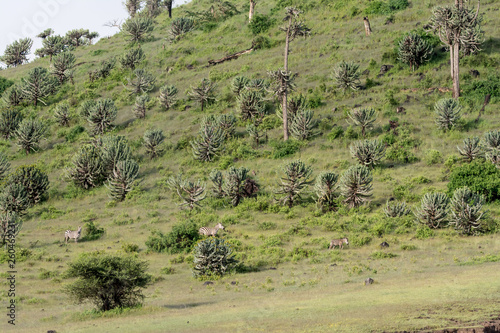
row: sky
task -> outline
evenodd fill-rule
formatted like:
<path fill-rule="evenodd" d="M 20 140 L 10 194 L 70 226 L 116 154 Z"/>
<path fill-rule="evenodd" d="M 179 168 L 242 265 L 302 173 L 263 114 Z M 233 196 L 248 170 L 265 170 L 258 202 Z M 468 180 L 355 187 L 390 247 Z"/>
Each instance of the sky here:
<path fill-rule="evenodd" d="M 118 33 L 118 29 L 104 26 L 107 22 L 114 20 L 123 21 L 128 15 L 123 4 L 124 0 L 27 0 L 7 1 L 3 0 L 0 12 L 0 56 L 4 53 L 6 46 L 19 39 L 29 37 L 34 41 L 29 58 L 33 60 L 35 50 L 42 47 L 41 39 L 34 37 L 45 29 L 51 28 L 59 35 L 65 35 L 70 30 L 83 28 L 99 32 L 100 38 Z M 188 2 L 191 0 L 174 0 L 174 6 Z"/>

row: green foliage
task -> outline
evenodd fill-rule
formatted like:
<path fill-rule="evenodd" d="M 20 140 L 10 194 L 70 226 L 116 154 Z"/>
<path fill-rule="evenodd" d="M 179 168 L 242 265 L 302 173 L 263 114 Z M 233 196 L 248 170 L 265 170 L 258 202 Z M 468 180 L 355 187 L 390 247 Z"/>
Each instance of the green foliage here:
<path fill-rule="evenodd" d="M 222 276 L 232 269 L 239 262 L 235 259 L 231 245 L 225 240 L 221 238 L 211 237 L 197 243 L 193 250 L 194 259 L 193 264 L 193 275 L 198 278 L 215 277 Z"/>
<path fill-rule="evenodd" d="M 67 171 L 69 179 L 72 180 L 75 185 L 87 190 L 101 185 L 105 178 L 106 174 L 103 161 L 101 154 L 100 149 L 92 145 L 88 144 L 81 147 L 79 151 L 75 155 L 72 162 L 74 166 Z"/>
<path fill-rule="evenodd" d="M 9 176 L 7 180 L 7 184 L 17 184 L 23 186 L 27 193 L 28 202 L 31 206 L 41 202 L 44 198 L 48 190 L 49 186 L 49 180 L 47 174 L 35 165 L 24 165 L 19 167 L 11 174 Z"/>
<path fill-rule="evenodd" d="M 0 194 L 0 208 L 2 212 L 7 213 L 9 212 L 18 214 L 19 215 L 23 215 L 28 208 L 30 207 L 30 203 L 28 198 L 28 194 L 25 188 L 22 184 L 14 184 L 7 184 L 2 190 Z"/>
<path fill-rule="evenodd" d="M 28 61 L 28 56 L 30 52 L 33 42 L 30 38 L 23 38 L 25 39 L 20 39 L 7 46 L 5 50 L 4 55 L 0 57 L 0 61 L 4 62 L 8 67 L 16 67 Z"/>
<path fill-rule="evenodd" d="M 334 126 L 328 135 L 328 139 L 329 141 L 333 141 L 343 136 L 344 134 L 344 129 L 340 126 Z"/>
<path fill-rule="evenodd" d="M 66 292 L 79 303 L 86 301 L 92 302 L 99 310 L 106 311 L 116 308 L 130 307 L 141 303 L 143 298 L 142 289 L 146 287 L 150 283 L 152 278 L 150 274 L 146 273 L 147 267 L 147 262 L 140 261 L 132 257 L 115 256 L 98 252 L 80 254 L 78 259 L 70 263 L 66 276 L 79 278 L 78 280 L 65 288 Z"/>
<path fill-rule="evenodd" d="M 130 41 L 135 42 L 139 42 L 143 41 L 148 38 L 150 34 L 154 28 L 154 23 L 151 18 L 143 17 L 134 17 L 136 18 L 131 18 L 124 22 L 122 26 L 122 31 Z"/>
<path fill-rule="evenodd" d="M 266 15 L 256 14 L 252 17 L 252 21 L 248 24 L 248 27 L 254 35 L 258 35 L 258 34 L 267 32 L 271 27 L 275 24 L 276 20 Z"/>
<path fill-rule="evenodd" d="M 350 147 L 351 156 L 356 159 L 357 159 L 359 164 L 373 168 L 377 164 L 378 164 L 385 154 L 385 145 L 381 141 L 377 140 L 365 140 L 361 141 L 358 141 L 352 144 Z"/>
<path fill-rule="evenodd" d="M 53 59 L 50 69 L 51 74 L 55 75 L 58 79 L 60 84 L 63 84 L 65 81 L 70 80 L 73 82 L 74 69 L 75 65 L 75 57 L 72 53 L 68 52 L 64 52 L 56 55 Z"/>
<path fill-rule="evenodd" d="M 106 59 L 100 62 L 99 66 L 94 71 L 88 72 L 89 78 L 91 82 L 108 77 L 111 74 L 111 70 L 115 67 L 116 63 L 116 59 L 117 58 L 113 57 L 112 58 Z"/>
<path fill-rule="evenodd" d="M 11 166 L 6 156 L 1 152 L 0 153 L 0 181 L 1 181 L 6 177 L 10 170 L 10 166 Z"/>
<path fill-rule="evenodd" d="M 361 206 L 371 196 L 373 176 L 371 174 L 369 169 L 365 166 L 352 166 L 346 171 L 345 171 L 340 180 L 341 193 L 344 198 L 344 202 L 350 207 L 353 208 Z"/>
<path fill-rule="evenodd" d="M 270 144 L 273 148 L 272 157 L 274 159 L 280 159 L 294 154 L 299 151 L 302 146 L 303 145 L 299 142 L 301 141 L 293 140 L 289 140 L 285 141 L 271 141 Z"/>
<path fill-rule="evenodd" d="M 251 80 L 244 76 L 238 76 L 233 79 L 231 83 L 231 91 L 237 96 L 239 96 L 242 91 L 249 85 L 250 81 Z"/>
<path fill-rule="evenodd" d="M 381 259 L 392 258 L 397 257 L 397 255 L 393 253 L 388 252 L 376 251 L 369 256 L 374 259 Z"/>
<path fill-rule="evenodd" d="M 6 90 L 14 84 L 14 82 L 3 77 L 0 77 L 0 96 L 2 95 L 5 90 Z"/>
<path fill-rule="evenodd" d="M 485 214 L 482 210 L 484 202 L 484 197 L 473 192 L 467 187 L 456 189 L 451 200 L 451 218 L 450 225 L 454 225 L 455 229 L 459 230 L 464 234 L 468 235 L 472 234 L 481 227 L 481 220 Z"/>
<path fill-rule="evenodd" d="M 226 173 L 224 181 L 222 185 L 222 189 L 225 196 L 229 197 L 231 204 L 235 207 L 239 204 L 242 198 L 246 196 L 246 191 L 245 193 L 248 176 L 249 169 L 243 167 L 239 168 L 231 167 Z M 256 194 L 252 190 L 251 196 Z"/>
<path fill-rule="evenodd" d="M 338 193 L 336 193 L 338 179 L 338 175 L 333 172 L 322 172 L 317 176 L 315 186 L 314 188 L 316 193 L 317 199 L 317 204 L 325 211 L 335 211 L 338 207 Z"/>
<path fill-rule="evenodd" d="M 35 67 L 28 72 L 27 76 L 23 78 L 20 87 L 22 98 L 28 101 L 33 103 L 36 108 L 38 102 L 43 103 L 41 104 L 46 105 L 44 100 L 58 89 L 58 83 L 56 79 L 50 75 L 47 69 L 40 67 Z"/>
<path fill-rule="evenodd" d="M 450 130 L 456 126 L 461 117 L 460 113 L 461 111 L 461 107 L 456 99 L 450 98 L 442 99 L 437 102 L 434 107 L 436 115 L 436 123 L 440 129 L 446 130 Z"/>
<path fill-rule="evenodd" d="M 150 100 L 149 96 L 146 94 L 142 94 L 144 95 L 137 96 L 133 110 L 134 116 L 139 119 L 141 119 L 145 118 L 147 109 L 148 109 L 147 104 Z"/>
<path fill-rule="evenodd" d="M 409 0 L 389 0 L 387 1 L 373 1 L 369 3 L 365 10 L 365 14 L 387 15 L 397 11 L 406 9 L 409 5 Z"/>
<path fill-rule="evenodd" d="M 21 113 L 14 109 L 8 108 L 0 111 L 0 134 L 6 139 L 8 139 L 15 134 L 16 131 L 23 118 Z"/>
<path fill-rule="evenodd" d="M 105 231 L 105 229 L 101 227 L 100 227 L 91 220 L 90 221 L 85 223 L 84 227 L 85 233 L 81 239 L 81 241 L 91 241 L 96 240 L 100 238 L 104 235 Z"/>
<path fill-rule="evenodd" d="M 116 119 L 117 115 L 117 109 L 112 99 L 101 99 L 94 103 L 89 103 L 90 107 L 88 111 L 87 121 L 91 124 L 91 130 L 94 135 L 101 135 L 108 131 L 112 125 L 112 122 Z"/>
<path fill-rule="evenodd" d="M 463 148 L 457 146 L 457 148 L 460 154 L 463 158 L 465 160 L 469 163 L 483 155 L 483 149 L 480 143 L 480 141 L 479 137 L 473 137 L 471 138 L 467 138 L 463 140 Z"/>
<path fill-rule="evenodd" d="M 360 79 L 359 65 L 354 63 L 350 63 L 343 61 L 334 67 L 332 76 L 335 84 L 339 88 L 344 92 L 348 89 L 350 89 L 355 91 L 359 89 L 360 82 L 359 77 Z"/>
<path fill-rule="evenodd" d="M 421 66 L 429 57 L 432 53 L 432 49 L 430 45 L 423 39 L 419 35 L 411 32 L 400 41 L 399 46 L 398 52 L 399 56 L 398 59 L 402 62 L 409 65 L 413 71 Z"/>
<path fill-rule="evenodd" d="M 180 206 L 186 206 L 192 209 L 196 206 L 197 207 L 201 207 L 200 202 L 206 198 L 206 194 L 205 191 L 206 185 L 199 180 L 195 183 L 183 178 L 181 174 L 176 177 L 173 176 L 168 179 L 167 184 L 172 191 L 176 191 L 177 195 L 184 201 Z"/>
<path fill-rule="evenodd" d="M 500 169 L 496 168 L 493 164 L 479 160 L 475 160 L 469 164 L 458 166 L 453 169 L 449 177 L 448 190 L 448 194 L 451 196 L 458 188 L 467 187 L 473 192 L 483 195 L 486 201 L 489 202 L 500 199 Z"/>
<path fill-rule="evenodd" d="M 490 95 L 493 98 L 500 98 L 500 75 L 496 75 L 492 73 L 487 76 L 487 79 L 470 80 L 463 85 L 463 95 L 472 98 L 482 101 L 486 95 Z"/>
<path fill-rule="evenodd" d="M 146 152 L 150 157 L 152 159 L 159 156 L 161 154 L 162 150 L 160 146 L 164 141 L 165 137 L 162 130 L 160 129 L 155 129 L 153 130 L 147 130 L 144 135 L 143 138 L 144 145 L 146 149 Z"/>
<path fill-rule="evenodd" d="M 134 48 L 123 54 L 121 58 L 119 59 L 121 66 L 125 69 L 135 70 L 136 66 L 140 64 L 141 62 L 145 60 L 146 57 L 142 48 Z"/>
<path fill-rule="evenodd" d="M 400 217 L 408 215 L 411 213 L 411 209 L 408 206 L 405 201 L 401 202 L 389 201 L 387 201 L 386 205 L 384 208 L 384 212 L 387 218 L 388 217 Z"/>
<path fill-rule="evenodd" d="M 192 248 L 201 237 L 198 230 L 196 223 L 192 221 L 185 221 L 174 225 L 169 233 L 164 234 L 159 231 L 153 231 L 151 235 L 146 242 L 146 245 L 149 251 L 158 252 L 164 252 L 172 254 L 179 253 L 186 253 L 190 252 Z"/>
<path fill-rule="evenodd" d="M 313 119 L 314 115 L 314 111 L 303 109 L 301 109 L 293 116 L 290 128 L 290 131 L 293 137 L 298 140 L 306 140 L 310 139 L 318 133 L 314 130 L 317 125 L 317 121 Z"/>
<path fill-rule="evenodd" d="M 417 228 L 415 237 L 418 239 L 425 239 L 433 237 L 435 234 L 434 230 L 429 227 L 430 226 L 425 225 L 421 225 Z"/>
<path fill-rule="evenodd" d="M 203 78 L 199 85 L 196 87 L 191 87 L 191 91 L 189 93 L 190 99 L 197 101 L 201 104 L 201 111 L 204 112 L 204 106 L 213 102 L 216 100 L 215 93 L 215 83 L 209 80 L 210 79 Z"/>
<path fill-rule="evenodd" d="M 154 84 L 157 79 L 151 74 L 143 69 L 135 69 L 133 78 L 127 78 L 128 82 L 130 94 L 142 94 L 150 92 L 154 88 Z"/>
<path fill-rule="evenodd" d="M 174 42 L 179 40 L 186 34 L 195 29 L 195 22 L 193 19 L 184 17 L 180 17 L 173 20 L 169 31 L 169 38 L 171 42 Z"/>
<path fill-rule="evenodd" d="M 0 246 L 4 247 L 8 242 L 16 237 L 22 229 L 23 221 L 17 213 L 9 210 L 5 211 L 3 210 L 0 214 Z"/>
<path fill-rule="evenodd" d="M 49 36 L 42 40 L 42 48 L 35 51 L 35 55 L 36 55 L 42 58 L 49 55 L 49 61 L 52 61 L 53 56 L 54 56 L 69 49 L 69 44 L 68 46 L 67 41 L 65 38 L 58 35 L 53 36 Z"/>
<path fill-rule="evenodd" d="M 125 161 L 131 159 L 131 149 L 128 144 L 128 140 L 123 136 L 114 135 L 110 135 L 97 140 L 96 145 L 100 147 L 104 170 L 106 175 L 111 175 L 117 165 L 119 161 Z"/>
<path fill-rule="evenodd" d="M 128 193 L 133 189 L 133 184 L 138 175 L 139 169 L 139 165 L 133 160 L 122 160 L 117 162 L 115 167 L 109 178 L 107 187 L 110 191 L 110 195 L 113 200 L 118 201 L 123 201 Z"/>
<path fill-rule="evenodd" d="M 420 208 L 417 208 L 416 216 L 421 220 L 421 222 L 431 228 L 438 228 L 440 224 L 446 221 L 448 213 L 448 206 L 449 200 L 445 193 L 426 193 L 422 198 Z"/>
<path fill-rule="evenodd" d="M 47 131 L 47 127 L 45 123 L 38 119 L 24 119 L 19 125 L 16 131 L 17 143 L 27 154 L 38 149 L 39 142 L 45 135 Z"/>
<path fill-rule="evenodd" d="M 58 123 L 62 126 L 69 126 L 70 117 L 69 112 L 69 105 L 67 102 L 63 102 L 58 104 L 54 110 L 54 117 Z"/>
<path fill-rule="evenodd" d="M 293 206 L 295 202 L 301 199 L 301 193 L 313 182 L 310 178 L 312 173 L 312 168 L 299 160 L 298 160 L 285 164 L 282 168 L 284 175 L 279 184 L 279 190 L 275 193 L 285 195 L 279 200 L 283 204 L 288 204 L 289 208 Z"/>
<path fill-rule="evenodd" d="M 18 106 L 22 102 L 24 98 L 20 85 L 13 85 L 5 91 L 2 97 L 3 102 L 8 106 Z"/>
<path fill-rule="evenodd" d="M 440 151 L 435 150 L 433 149 L 429 149 L 431 150 L 426 151 L 424 159 L 425 162 L 428 166 L 436 164 L 444 162 L 443 161 L 443 157 Z"/>
<path fill-rule="evenodd" d="M 160 95 L 158 98 L 160 104 L 164 110 L 168 110 L 173 106 L 174 106 L 176 102 L 176 98 L 178 91 L 176 87 L 172 85 L 167 85 L 160 88 Z"/>
<path fill-rule="evenodd" d="M 364 109 L 353 110 L 348 113 L 349 117 L 353 121 L 355 125 L 360 126 L 362 130 L 362 136 L 365 137 L 365 133 L 366 129 L 369 129 L 373 127 L 373 124 L 376 120 L 376 113 L 374 109 L 372 108 L 366 109 L 368 108 L 362 108 Z"/>
<path fill-rule="evenodd" d="M 215 124 L 211 123 L 206 117 L 201 125 L 198 138 L 190 142 L 193 149 L 193 155 L 195 159 L 202 161 L 208 162 L 212 160 L 220 151 L 221 147 L 225 140 L 225 133 L 220 127 Z"/>

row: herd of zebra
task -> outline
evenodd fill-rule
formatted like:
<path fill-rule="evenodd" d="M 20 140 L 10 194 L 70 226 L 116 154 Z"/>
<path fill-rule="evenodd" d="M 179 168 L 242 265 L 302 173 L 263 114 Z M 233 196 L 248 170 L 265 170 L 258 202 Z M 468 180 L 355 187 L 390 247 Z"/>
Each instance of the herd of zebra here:
<path fill-rule="evenodd" d="M 199 230 L 199 234 L 206 236 L 215 236 L 220 229 L 224 230 L 224 226 L 219 222 L 215 227 L 211 228 L 212 227 L 201 227 Z M 75 243 L 77 242 L 81 235 L 82 226 L 79 226 L 77 231 L 66 230 L 65 235 L 65 240 L 66 244 L 69 239 L 75 239 Z M 349 245 L 348 238 L 343 238 L 341 239 L 336 239 L 332 240 L 330 244 L 329 249 L 334 249 L 337 245 L 342 250 L 344 244 Z"/>

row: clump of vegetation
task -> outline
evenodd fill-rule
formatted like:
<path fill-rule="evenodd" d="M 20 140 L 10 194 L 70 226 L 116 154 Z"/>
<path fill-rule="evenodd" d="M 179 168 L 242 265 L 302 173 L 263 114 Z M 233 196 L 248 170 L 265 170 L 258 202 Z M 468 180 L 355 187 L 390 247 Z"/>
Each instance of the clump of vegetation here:
<path fill-rule="evenodd" d="M 442 99 L 438 101 L 435 105 L 436 123 L 440 129 L 446 130 L 450 130 L 456 126 L 461 118 L 461 107 L 456 99 L 448 98 L 450 99 Z"/>
<path fill-rule="evenodd" d="M 111 73 L 111 70 L 115 67 L 116 63 L 116 58 L 112 57 L 112 58 L 101 61 L 101 62 L 98 68 L 93 71 L 88 72 L 89 78 L 91 82 L 108 77 Z"/>
<path fill-rule="evenodd" d="M 14 136 L 17 129 L 22 120 L 22 116 L 20 112 L 14 109 L 7 108 L 0 112 L 0 133 L 4 139 L 8 139 L 12 136 Z"/>
<path fill-rule="evenodd" d="M 170 177 L 167 182 L 167 184 L 171 190 L 176 191 L 177 195 L 184 201 L 180 206 L 186 206 L 192 209 L 195 207 L 201 207 L 200 202 L 206 198 L 206 194 L 205 191 L 206 185 L 199 180 L 195 183 L 188 180 L 182 178 L 182 175 L 175 177 Z"/>
<path fill-rule="evenodd" d="M 371 174 L 370 170 L 365 166 L 361 166 L 357 165 L 349 168 L 341 177 L 340 182 L 341 193 L 344 198 L 344 203 L 353 208 L 361 206 L 371 196 L 373 176 Z"/>
<path fill-rule="evenodd" d="M 222 128 L 212 123 L 205 118 L 201 125 L 199 133 L 199 137 L 191 142 L 191 145 L 193 149 L 193 154 L 195 158 L 201 161 L 209 162 L 218 154 L 225 139 L 225 133 Z"/>
<path fill-rule="evenodd" d="M 282 204 L 288 204 L 289 207 L 292 207 L 295 202 L 301 198 L 301 194 L 312 181 L 310 177 L 312 173 L 312 168 L 301 161 L 297 160 L 289 163 L 285 164 L 282 168 L 284 175 L 279 185 L 279 190 L 275 193 L 280 194 L 284 194 L 284 197 L 280 200 Z"/>
<path fill-rule="evenodd" d="M 317 176 L 315 186 L 314 188 L 316 193 L 317 199 L 317 204 L 325 211 L 335 211 L 338 206 L 338 195 L 336 192 L 337 189 L 338 175 L 333 172 L 322 172 Z"/>
<path fill-rule="evenodd" d="M 55 56 L 51 65 L 51 74 L 55 75 L 58 79 L 60 84 L 62 84 L 69 79 L 74 84 L 73 79 L 75 63 L 75 57 L 72 53 L 68 52 L 64 52 Z"/>
<path fill-rule="evenodd" d="M 387 218 L 388 217 L 400 217 L 408 215 L 412 212 L 410 207 L 409 207 L 405 201 L 400 202 L 392 201 L 387 201 L 386 205 L 384 208 L 384 212 Z"/>
<path fill-rule="evenodd" d="M 204 110 L 204 106 L 213 102 L 216 100 L 215 93 L 215 83 L 208 79 L 204 78 L 197 87 L 191 87 L 191 91 L 189 93 L 190 98 L 200 103 L 202 113 Z"/>
<path fill-rule="evenodd" d="M 178 92 L 177 88 L 175 86 L 171 85 L 167 85 L 160 88 L 160 95 L 158 98 L 159 102 L 163 109 L 168 110 L 173 106 L 175 105 L 176 101 L 176 96 Z"/>
<path fill-rule="evenodd" d="M 97 251 L 92 253 L 85 253 L 80 255 L 77 260 L 70 263 L 66 276 L 78 278 L 78 280 L 66 287 L 66 292 L 79 303 L 86 301 L 91 301 L 100 311 L 107 311 L 116 308 L 122 308 L 135 306 L 141 303 L 144 297 L 142 290 L 150 284 L 152 277 L 147 271 L 147 263 L 132 257 L 115 256 Z"/>
<path fill-rule="evenodd" d="M 91 220 L 90 221 L 85 223 L 84 227 L 85 233 L 83 237 L 82 236 L 81 241 L 91 241 L 96 240 L 100 238 L 104 235 L 105 231 L 105 229 L 101 227 L 100 227 Z"/>
<path fill-rule="evenodd" d="M 135 117 L 139 119 L 141 119 L 145 118 L 147 109 L 147 103 L 148 103 L 150 99 L 148 95 L 144 94 L 136 97 L 136 100 L 133 111 Z"/>
<path fill-rule="evenodd" d="M 135 70 L 136 66 L 140 64 L 141 62 L 145 60 L 146 57 L 143 50 L 140 48 L 136 48 L 130 50 L 124 54 L 123 55 L 120 59 L 120 63 L 123 68 L 126 69 Z"/>
<path fill-rule="evenodd" d="M 54 117 L 58 123 L 62 126 L 69 126 L 70 117 L 69 112 L 69 104 L 65 102 L 58 104 L 54 110 Z"/>
<path fill-rule="evenodd" d="M 457 146 L 457 148 L 461 156 L 469 163 L 483 155 L 483 151 L 482 146 L 481 146 L 479 137 L 474 137 L 470 138 L 467 138 L 463 140 L 463 146 L 462 148 Z"/>
<path fill-rule="evenodd" d="M 25 151 L 27 156 L 31 152 L 36 151 L 42 138 L 44 138 L 47 132 L 47 127 L 45 123 L 40 120 L 36 119 L 24 119 L 19 125 L 16 131 L 16 136 L 18 141 L 18 145 Z"/>
<path fill-rule="evenodd" d="M 411 32 L 402 39 L 399 44 L 398 55 L 399 53 L 398 59 L 402 62 L 409 65 L 413 71 L 421 66 L 428 58 L 432 53 L 432 49 L 428 42 L 421 38 L 418 34 Z"/>
<path fill-rule="evenodd" d="M 146 149 L 146 153 L 150 156 L 151 159 L 158 157 L 161 154 L 162 150 L 160 146 L 163 142 L 165 138 L 165 137 L 162 130 L 161 129 L 158 129 L 154 130 L 147 130 L 144 135 L 143 137 L 144 145 Z"/>
<path fill-rule="evenodd" d="M 49 186 L 49 180 L 47 174 L 35 165 L 24 165 L 17 168 L 13 173 L 8 176 L 7 183 L 10 184 L 17 184 L 23 186 L 27 193 L 28 202 L 32 206 L 42 201 L 47 193 Z"/>
<path fill-rule="evenodd" d="M 270 17 L 266 15 L 257 14 L 252 17 L 252 19 L 248 25 L 248 27 L 252 33 L 252 34 L 256 35 L 267 32 L 275 23 L 275 20 Z"/>
<path fill-rule="evenodd" d="M 361 141 L 358 141 L 352 144 L 350 147 L 351 156 L 356 159 L 357 159 L 360 164 L 366 166 L 373 168 L 385 155 L 385 145 L 381 141 L 377 140 L 365 140 Z"/>
<path fill-rule="evenodd" d="M 362 108 L 364 109 L 353 110 L 348 113 L 349 117 L 353 121 L 355 125 L 361 127 L 362 135 L 364 138 L 366 135 L 366 130 L 372 128 L 373 124 L 376 120 L 376 113 L 374 109 L 372 108 Z"/>
<path fill-rule="evenodd" d="M 481 227 L 481 220 L 484 216 L 485 212 L 482 210 L 484 202 L 484 197 L 473 192 L 467 187 L 456 189 L 451 200 L 451 220 L 448 224 L 452 225 L 463 233 L 468 235 L 472 234 Z"/>
<path fill-rule="evenodd" d="M 150 35 L 154 28 L 154 24 L 152 19 L 147 17 L 135 17 L 129 19 L 122 24 L 122 30 L 130 41 L 135 42 L 140 42 L 146 40 Z"/>
<path fill-rule="evenodd" d="M 35 107 L 37 106 L 39 102 L 46 106 L 45 99 L 52 94 L 58 89 L 58 83 L 56 79 L 50 75 L 47 69 L 40 67 L 35 67 L 28 72 L 27 77 L 23 78 L 20 88 L 21 93 L 23 99 L 27 101 L 32 102 Z"/>
<path fill-rule="evenodd" d="M 193 19 L 184 17 L 180 17 L 180 18 L 175 19 L 172 21 L 169 33 L 169 37 L 170 41 L 174 42 L 179 40 L 186 34 L 191 31 L 195 29 L 195 23 Z"/>
<path fill-rule="evenodd" d="M 142 94 L 146 93 L 150 91 L 154 88 L 154 84 L 156 80 L 154 76 L 143 69 L 135 69 L 134 72 L 134 77 L 128 79 L 129 90 L 131 94 Z"/>
<path fill-rule="evenodd" d="M 359 65 L 354 63 L 350 63 L 342 61 L 334 67 L 333 72 L 333 77 L 334 81 L 338 88 L 340 88 L 344 93 L 348 88 L 355 91 L 359 89 L 360 82 L 359 77 L 360 79 Z"/>
<path fill-rule="evenodd" d="M 185 253 L 189 252 L 199 239 L 202 237 L 199 233 L 198 226 L 192 221 L 186 221 L 175 224 L 170 232 L 166 234 L 164 234 L 159 231 L 153 231 L 151 235 L 146 242 L 149 251 L 158 252 L 166 252 L 171 254 L 180 253 Z"/>
<path fill-rule="evenodd" d="M 500 199 L 500 169 L 496 168 L 493 164 L 480 160 L 476 160 L 468 164 L 458 166 L 453 169 L 449 177 L 448 192 L 450 196 L 458 189 L 464 187 L 468 187 L 473 192 L 483 195 L 486 201 L 490 202 L 495 200 Z"/>
<path fill-rule="evenodd" d="M 105 177 L 105 172 L 101 155 L 99 148 L 92 145 L 83 145 L 73 159 L 73 167 L 67 170 L 69 179 L 73 181 L 74 184 L 84 189 L 89 189 L 101 185 Z"/>
<path fill-rule="evenodd" d="M 108 187 L 110 191 L 110 196 L 116 201 L 123 201 L 128 193 L 133 189 L 133 184 L 138 175 L 139 169 L 139 165 L 133 160 L 122 160 L 117 163 L 110 176 L 109 179 Z"/>
<path fill-rule="evenodd" d="M 193 274 L 198 278 L 209 278 L 222 276 L 233 268 L 239 262 L 235 259 L 231 245 L 228 242 L 221 238 L 212 237 L 198 242 L 193 251 L 194 258 L 193 265 Z"/>
<path fill-rule="evenodd" d="M 20 184 L 16 184 L 12 183 L 5 186 L 0 194 L 0 207 L 1 211 L 5 213 L 10 212 L 15 213 L 21 215 L 25 214 L 25 211 L 30 207 L 30 203 L 28 199 L 28 194 L 24 186 Z"/>
<path fill-rule="evenodd" d="M 448 214 L 448 208 L 449 200 L 445 193 L 426 193 L 423 197 L 421 201 L 421 206 L 417 210 L 416 216 L 426 225 L 431 228 L 438 228 L 440 224 L 445 222 L 447 218 Z"/>
<path fill-rule="evenodd" d="M 117 113 L 117 109 L 112 99 L 101 99 L 94 103 L 91 103 L 88 112 L 87 120 L 91 125 L 91 130 L 94 135 L 101 135 L 108 131 L 112 127 L 112 122 L 116 119 Z"/>
<path fill-rule="evenodd" d="M 409 0 L 390 0 L 386 1 L 371 1 L 365 10 L 365 14 L 378 14 L 387 15 L 397 11 L 406 9 L 409 5 Z"/>

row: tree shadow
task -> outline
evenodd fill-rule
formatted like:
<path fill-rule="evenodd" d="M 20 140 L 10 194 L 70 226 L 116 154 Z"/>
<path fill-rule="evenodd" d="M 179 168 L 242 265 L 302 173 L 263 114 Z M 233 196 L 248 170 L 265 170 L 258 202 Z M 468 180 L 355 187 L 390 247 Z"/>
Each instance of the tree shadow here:
<path fill-rule="evenodd" d="M 500 52 L 500 38 L 492 37 L 490 37 L 485 41 L 481 47 L 482 48 L 482 52 L 486 53 L 490 55 L 492 54 L 496 54 Z"/>
<path fill-rule="evenodd" d="M 194 303 L 176 304 L 171 304 L 163 305 L 164 308 L 173 309 L 184 309 L 202 306 L 206 305 L 210 305 L 214 303 L 215 302 L 197 302 L 199 303 Z"/>

